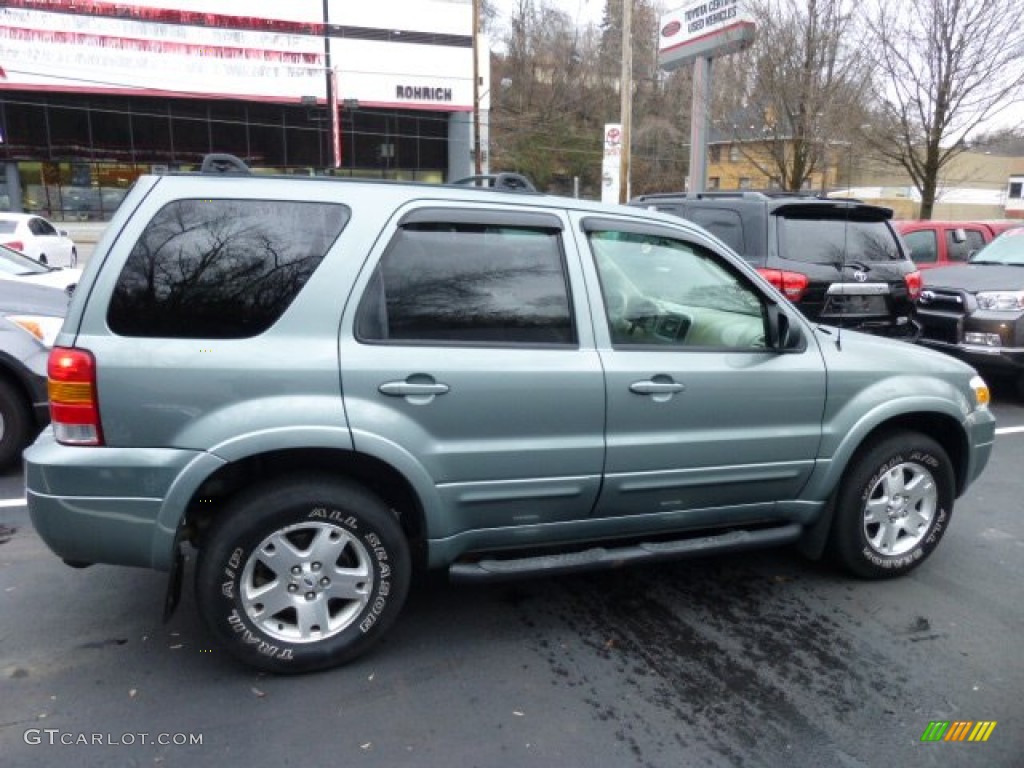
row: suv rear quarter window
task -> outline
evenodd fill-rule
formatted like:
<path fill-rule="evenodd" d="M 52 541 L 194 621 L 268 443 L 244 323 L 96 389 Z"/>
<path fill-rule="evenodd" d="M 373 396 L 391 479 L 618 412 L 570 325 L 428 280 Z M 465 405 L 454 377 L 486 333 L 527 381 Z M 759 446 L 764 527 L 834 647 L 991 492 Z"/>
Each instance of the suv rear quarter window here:
<path fill-rule="evenodd" d="M 311 276 L 350 218 L 350 210 L 341 204 L 254 200 L 179 200 L 166 205 L 151 220 L 126 261 L 115 287 L 107 317 L 111 331 L 124 336 L 178 338 L 245 338 L 263 333 L 281 316 Z"/>

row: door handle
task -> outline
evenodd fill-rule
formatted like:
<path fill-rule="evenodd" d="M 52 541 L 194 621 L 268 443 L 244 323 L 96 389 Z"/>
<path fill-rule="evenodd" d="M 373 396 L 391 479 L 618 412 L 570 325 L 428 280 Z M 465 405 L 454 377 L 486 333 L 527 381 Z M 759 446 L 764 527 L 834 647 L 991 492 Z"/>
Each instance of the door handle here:
<path fill-rule="evenodd" d="M 630 391 L 636 394 L 647 395 L 669 395 L 681 392 L 685 390 L 685 385 L 674 381 L 666 377 L 666 380 L 648 380 L 635 382 L 629 385 Z"/>
<path fill-rule="evenodd" d="M 398 397 L 419 396 L 431 396 L 445 394 L 451 389 L 448 385 L 441 383 L 423 383 L 404 381 L 392 381 L 384 383 L 379 386 L 379 391 L 385 395 Z"/>

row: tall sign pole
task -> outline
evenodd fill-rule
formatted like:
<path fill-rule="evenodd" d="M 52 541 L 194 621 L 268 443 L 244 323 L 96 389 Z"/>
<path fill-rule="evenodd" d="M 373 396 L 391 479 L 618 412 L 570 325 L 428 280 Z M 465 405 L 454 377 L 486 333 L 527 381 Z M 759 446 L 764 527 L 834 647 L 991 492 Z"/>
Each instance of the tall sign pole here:
<path fill-rule="evenodd" d="M 481 144 L 480 137 L 480 100 L 479 87 L 480 83 L 479 66 L 479 0 L 473 0 L 472 4 L 473 28 L 472 32 L 473 80 L 472 96 L 473 100 L 473 139 L 474 173 L 478 176 L 482 174 Z"/>
<path fill-rule="evenodd" d="M 620 82 L 620 96 L 621 146 L 618 203 L 623 204 L 628 202 L 630 193 L 631 141 L 632 81 L 632 50 L 631 33 L 633 0 L 623 0 L 622 37 L 622 64 Z"/>
<path fill-rule="evenodd" d="M 328 152 L 327 163 L 329 168 L 336 168 L 340 166 L 340 135 L 338 125 L 336 83 L 332 63 L 330 39 L 329 8 L 329 0 L 322 1 L 324 48 L 324 57 L 326 84 L 326 101 L 328 120 Z"/>
<path fill-rule="evenodd" d="M 691 141 L 689 161 L 689 185 L 686 192 L 695 193 L 704 192 L 706 188 L 707 168 L 707 148 L 711 90 L 712 58 L 707 56 L 700 56 L 694 61 L 693 84 L 693 92 L 691 112 Z"/>

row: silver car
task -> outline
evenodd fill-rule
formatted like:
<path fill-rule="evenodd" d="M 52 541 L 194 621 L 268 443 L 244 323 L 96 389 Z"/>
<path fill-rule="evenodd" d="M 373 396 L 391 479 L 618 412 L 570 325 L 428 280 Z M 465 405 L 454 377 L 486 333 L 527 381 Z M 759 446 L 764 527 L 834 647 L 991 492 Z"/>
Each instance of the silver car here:
<path fill-rule="evenodd" d="M 905 574 L 930 556 L 950 524 L 954 504 L 984 469 L 995 437 L 986 384 L 963 362 L 907 344 L 810 323 L 743 260 L 693 223 L 645 210 L 550 197 L 525 190 L 248 175 L 241 164 L 219 156 L 200 174 L 140 178 L 97 245 L 50 359 L 52 425 L 25 454 L 28 502 L 33 523 L 51 549 L 70 564 L 111 563 L 169 571 L 174 585 L 184 547 L 197 549 L 197 604 L 212 634 L 239 658 L 262 669 L 287 673 L 324 668 L 354 658 L 383 636 L 401 608 L 411 581 L 428 568 L 447 569 L 454 579 L 495 580 L 790 544 L 867 579 Z"/>

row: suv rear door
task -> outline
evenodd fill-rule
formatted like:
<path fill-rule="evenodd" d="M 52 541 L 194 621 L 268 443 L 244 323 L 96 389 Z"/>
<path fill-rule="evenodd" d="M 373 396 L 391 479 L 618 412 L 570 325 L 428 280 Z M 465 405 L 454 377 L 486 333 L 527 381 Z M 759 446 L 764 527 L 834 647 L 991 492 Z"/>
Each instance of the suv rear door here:
<path fill-rule="evenodd" d="M 357 285 L 341 331 L 340 354 L 345 405 L 357 449 L 386 460 L 435 488 L 447 517 L 443 530 L 431 530 L 432 537 L 451 536 L 467 530 L 523 526 L 587 517 L 599 490 L 604 453 L 604 382 L 585 302 L 574 301 L 570 283 L 580 283 L 578 259 L 567 260 L 563 242 L 564 216 L 546 210 L 482 208 L 439 204 L 408 209 L 381 237 Z"/>

